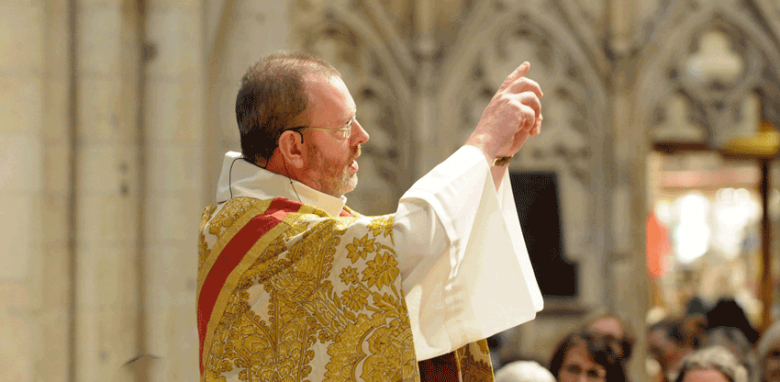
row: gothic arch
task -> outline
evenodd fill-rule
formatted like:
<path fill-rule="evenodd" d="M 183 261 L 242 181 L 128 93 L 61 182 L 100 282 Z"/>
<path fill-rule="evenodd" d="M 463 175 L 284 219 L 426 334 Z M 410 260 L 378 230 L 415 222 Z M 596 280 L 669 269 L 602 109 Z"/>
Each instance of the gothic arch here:
<path fill-rule="evenodd" d="M 473 41 L 484 41 L 473 36 L 485 34 L 485 24 L 490 23 L 492 28 L 520 15 L 531 15 L 539 24 L 546 25 L 564 40 L 567 47 L 578 52 L 579 62 L 589 62 L 596 72 L 607 72 L 610 65 L 608 58 L 604 55 L 595 35 L 594 30 L 585 25 L 573 14 L 573 10 L 579 8 L 574 0 L 548 0 L 550 8 L 541 9 L 533 8 L 541 5 L 537 4 L 543 0 L 535 2 L 484 1 L 476 3 L 475 8 L 464 22 L 453 47 L 449 49 L 452 55 L 457 55 L 456 59 L 444 62 L 443 77 L 448 78 L 457 77 L 462 74 L 462 59 L 469 57 L 474 54 L 471 50 L 479 47 Z M 559 14 L 552 15 L 551 9 L 558 10 Z"/>
<path fill-rule="evenodd" d="M 680 4 L 669 12 L 667 18 L 660 23 L 655 36 L 651 36 L 650 41 L 658 41 L 643 50 L 638 62 L 647 64 L 644 68 L 640 67 L 636 86 L 637 107 L 635 119 L 650 134 L 648 123 L 653 120 L 655 111 L 661 106 L 664 99 L 675 93 L 682 93 L 688 98 L 693 108 L 694 119 L 704 124 L 710 143 L 717 132 L 717 126 L 712 126 L 713 114 L 691 90 L 690 80 L 670 79 L 670 73 L 675 73 L 683 60 L 690 55 L 689 49 L 696 44 L 698 38 L 708 30 L 719 30 L 733 39 L 743 39 L 747 45 L 743 49 L 751 53 L 751 57 L 745 57 L 745 82 L 732 87 L 733 93 L 728 99 L 734 100 L 750 92 L 761 91 L 764 95 L 764 101 L 775 103 L 778 98 L 769 95 L 777 93 L 780 69 L 771 62 L 780 62 L 780 51 L 774 37 L 761 27 L 765 25 L 759 14 L 752 14 L 749 7 L 740 7 L 736 1 L 729 4 L 700 2 L 693 0 Z M 768 117 L 778 124 L 777 117 L 770 112 Z M 697 12 L 688 12 L 692 7 L 698 7 Z M 765 114 L 769 107 L 767 103 L 764 107 Z M 706 115 L 697 115 L 697 110 Z"/>
<path fill-rule="evenodd" d="M 382 38 L 366 20 L 343 6 L 334 5 L 311 13 L 305 16 L 293 20 L 294 23 L 292 27 L 297 36 L 290 42 L 294 48 L 300 48 L 304 49 L 311 48 L 313 42 L 316 37 L 327 33 L 330 29 L 334 28 L 347 30 L 359 39 L 364 41 L 371 52 L 377 56 L 384 71 L 397 94 L 400 100 L 408 100 L 412 92 L 409 82 L 409 76 L 414 69 L 408 67 L 408 52 L 395 44 L 390 43 L 391 38 Z"/>
<path fill-rule="evenodd" d="M 450 62 L 445 63 L 441 80 L 440 95 L 438 103 L 442 122 L 439 124 L 440 134 L 444 134 L 446 130 L 458 125 L 456 120 L 457 114 L 449 112 L 456 103 L 464 83 L 464 73 L 473 73 L 472 66 L 485 49 L 484 41 L 495 41 L 497 35 L 504 31 L 518 26 L 518 20 L 523 23 L 552 37 L 554 44 L 571 56 L 571 69 L 577 71 L 576 76 L 581 78 L 558 82 L 555 86 L 561 86 L 576 94 L 587 94 L 595 105 L 584 109 L 592 123 L 587 124 L 596 130 L 611 123 L 607 120 L 603 120 L 608 103 L 608 94 L 603 82 L 594 66 L 580 45 L 578 39 L 551 16 L 541 12 L 534 14 L 533 21 L 526 15 L 526 10 L 521 8 L 495 18 L 490 27 L 481 29 L 476 35 L 463 37 L 466 41 L 457 43 L 460 49 Z M 593 134 L 590 144 L 600 150 L 594 150 L 595 155 L 604 154 L 599 134 Z M 598 131 L 589 131 L 590 134 Z"/>
<path fill-rule="evenodd" d="M 484 47 L 483 42 L 488 41 L 499 32 L 518 24 L 516 20 L 525 18 L 530 11 L 521 6 L 503 13 L 492 21 L 489 28 L 468 28 L 461 34 L 454 50 L 458 54 L 453 54 L 454 59 L 444 64 L 441 92 L 444 96 L 451 95 L 459 83 L 458 79 L 462 79 L 464 73 L 468 73 L 471 63 Z M 592 62 L 575 35 L 569 30 L 563 27 L 559 20 L 554 17 L 543 12 L 534 12 L 532 22 L 529 16 L 525 21 L 549 33 L 564 50 L 573 56 L 576 67 L 581 69 L 586 83 L 591 89 L 595 89 L 594 93 L 598 98 L 598 104 L 603 108 L 607 103 L 607 92 L 596 68 L 600 64 L 606 61 L 602 55 L 597 55 L 597 62 Z M 489 18 L 484 6 L 467 25 L 472 24 L 481 25 L 479 18 Z M 487 5 L 492 2 L 483 2 Z"/>

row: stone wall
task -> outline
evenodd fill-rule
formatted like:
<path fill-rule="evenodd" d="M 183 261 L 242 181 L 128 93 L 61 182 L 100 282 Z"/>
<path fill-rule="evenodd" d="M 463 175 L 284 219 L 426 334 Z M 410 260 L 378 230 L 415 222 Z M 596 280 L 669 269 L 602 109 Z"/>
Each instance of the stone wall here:
<path fill-rule="evenodd" d="M 361 181 L 348 203 L 366 213 L 391 213 L 404 190 L 464 142 L 502 78 L 524 59 L 532 62 L 531 76 L 543 85 L 545 121 L 543 135 L 531 140 L 510 166 L 512 171 L 551 170 L 559 176 L 566 257 L 581 266 L 577 298 L 548 301 L 549 311 L 514 333 L 514 352 L 546 360 L 558 334 L 575 326 L 580 316 L 595 308 L 607 308 L 630 316 L 641 345 L 647 298 L 644 276 L 644 219 L 647 212 L 645 157 L 651 141 L 669 139 L 719 144 L 736 134 L 754 131 L 739 115 L 758 115 L 779 124 L 777 108 L 780 23 L 780 7 L 767 0 L 669 1 L 545 0 L 513 1 L 426 0 L 388 1 L 110 0 L 1 0 L 0 5 L 0 239 L 0 381 L 181 381 L 198 379 L 195 319 L 196 237 L 202 206 L 213 202 L 223 152 L 240 149 L 232 102 L 242 73 L 261 55 L 287 46 L 320 54 L 339 68 L 358 105 L 359 117 L 371 136 L 361 160 Z M 702 47 L 717 43 L 750 60 L 713 70 Z M 691 78 L 691 66 L 722 80 L 716 93 Z M 713 95 L 731 94 L 723 104 Z"/>
<path fill-rule="evenodd" d="M 2 265 L 0 272 L 0 331 L 5 336 L 0 349 L 0 380 L 27 381 L 181 381 L 198 379 L 195 303 L 197 234 L 202 207 L 213 200 L 214 163 L 222 160 L 206 142 L 222 129 L 233 132 L 231 121 L 206 123 L 213 115 L 224 111 L 205 106 L 216 99 L 210 89 L 232 89 L 243 70 L 226 70 L 223 63 L 240 61 L 245 68 L 254 56 L 285 46 L 286 7 L 275 2 L 241 2 L 72 0 L 12 1 L 0 2 L 0 121 L 0 172 Z"/>
<path fill-rule="evenodd" d="M 0 332 L 5 340 L 0 349 L 0 379 L 30 381 L 35 379 L 56 380 L 56 375 L 67 375 L 69 358 L 73 351 L 67 346 L 70 326 L 68 313 L 71 284 L 69 277 L 68 240 L 69 161 L 72 154 L 67 140 L 69 73 L 67 57 L 67 10 L 63 1 L 40 2 L 11 1 L 0 3 L 0 58 L 0 199 L 0 241 L 3 245 L 0 254 Z M 49 358 L 49 372 L 40 366 Z"/>

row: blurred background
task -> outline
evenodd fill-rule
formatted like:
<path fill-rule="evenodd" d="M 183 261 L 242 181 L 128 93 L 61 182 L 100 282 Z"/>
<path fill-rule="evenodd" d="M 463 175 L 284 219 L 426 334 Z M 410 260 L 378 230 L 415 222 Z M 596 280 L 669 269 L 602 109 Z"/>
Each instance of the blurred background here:
<path fill-rule="evenodd" d="M 493 354 L 497 362 L 524 359 L 548 360 L 561 336 L 594 311 L 615 312 L 626 319 L 638 339 L 631 366 L 636 382 L 645 376 L 645 328 L 656 321 L 694 309 L 706 313 L 719 299 L 734 299 L 760 332 L 780 315 L 778 288 L 780 242 L 780 169 L 775 161 L 780 143 L 775 126 L 780 126 L 780 2 L 771 0 L 125 0 L 0 0 L 0 381 L 194 381 L 199 378 L 195 308 L 197 236 L 202 208 L 215 202 L 215 187 L 225 150 L 240 150 L 233 106 L 240 76 L 260 56 L 278 49 L 300 49 L 316 53 L 336 65 L 355 98 L 361 123 L 371 135 L 361 159 L 360 185 L 349 197 L 349 205 L 366 214 L 393 213 L 399 197 L 412 183 L 464 143 L 502 79 L 525 59 L 533 63 L 528 76 L 542 84 L 545 123 L 541 135 L 530 140 L 510 165 L 518 209 L 546 305 L 535 321 L 504 333 Z"/>

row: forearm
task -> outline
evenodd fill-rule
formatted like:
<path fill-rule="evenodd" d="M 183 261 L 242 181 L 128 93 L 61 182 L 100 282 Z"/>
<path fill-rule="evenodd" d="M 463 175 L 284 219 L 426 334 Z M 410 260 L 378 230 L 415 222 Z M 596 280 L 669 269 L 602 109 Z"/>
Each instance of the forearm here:
<path fill-rule="evenodd" d="M 505 143 L 501 140 L 493 136 L 486 134 L 481 134 L 476 132 L 471 135 L 465 144 L 477 147 L 482 153 L 484 155 L 489 166 L 491 167 L 499 151 Z"/>

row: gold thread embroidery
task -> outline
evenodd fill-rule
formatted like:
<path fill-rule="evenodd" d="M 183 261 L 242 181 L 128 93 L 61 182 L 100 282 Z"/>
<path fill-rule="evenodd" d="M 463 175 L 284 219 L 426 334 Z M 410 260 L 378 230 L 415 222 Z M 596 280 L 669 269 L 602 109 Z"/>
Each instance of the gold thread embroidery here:
<path fill-rule="evenodd" d="M 492 365 L 490 358 L 489 348 L 485 339 L 470 343 L 456 350 L 460 367 L 461 379 L 464 382 L 489 382 L 494 381 L 494 375 Z"/>
<path fill-rule="evenodd" d="M 213 334 L 208 349 L 204 349 L 205 372 L 202 380 L 251 380 L 302 381 L 323 378 L 327 381 L 357 380 L 376 381 L 419 381 L 417 363 L 397 266 L 396 254 L 392 249 L 392 217 L 365 218 L 353 212 L 356 217 L 332 218 L 319 209 L 304 206 L 298 214 L 289 214 L 277 232 L 269 232 L 247 255 L 253 262 L 241 275 L 234 292 L 225 294 L 222 316 L 208 331 Z M 251 203 L 241 203 L 220 216 L 213 231 L 223 235 L 244 220 L 239 212 L 252 210 Z M 314 370 L 311 363 L 315 358 L 326 359 L 325 368 Z"/>
<path fill-rule="evenodd" d="M 217 231 L 221 232 L 221 236 L 212 234 L 211 225 L 212 221 L 207 222 L 201 231 L 201 234 L 205 235 L 208 243 L 209 238 L 213 238 L 216 243 L 205 258 L 204 263 L 199 271 L 198 276 L 197 295 L 199 296 L 206 276 L 224 247 L 247 222 L 257 215 L 262 213 L 269 207 L 272 200 L 260 200 L 244 197 L 232 199 L 224 204 L 221 210 L 214 212 L 213 217 L 220 221 L 225 221 L 225 215 L 237 216 L 232 220 L 234 224 L 226 229 Z M 242 205 L 252 204 L 252 208 L 246 211 L 242 215 L 231 211 L 237 210 L 244 211 Z"/>

